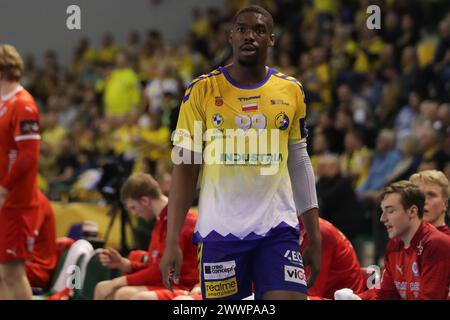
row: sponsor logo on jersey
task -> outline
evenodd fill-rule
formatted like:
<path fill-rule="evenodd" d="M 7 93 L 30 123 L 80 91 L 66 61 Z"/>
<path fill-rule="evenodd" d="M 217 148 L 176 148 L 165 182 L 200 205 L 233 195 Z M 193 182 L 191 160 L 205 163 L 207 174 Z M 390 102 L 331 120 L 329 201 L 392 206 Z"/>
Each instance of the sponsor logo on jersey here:
<path fill-rule="evenodd" d="M 422 243 L 422 242 L 421 240 L 417 247 L 417 255 L 420 255 L 418 256 L 422 255 L 424 249 Z"/>
<path fill-rule="evenodd" d="M 396 268 L 398 272 L 402 275 L 403 275 L 403 266 L 401 265 L 396 264 Z"/>
<path fill-rule="evenodd" d="M 281 99 L 271 99 L 270 101 L 271 105 L 283 105 L 288 106 L 291 105 L 287 102 Z"/>
<path fill-rule="evenodd" d="M 235 271 L 236 265 L 235 259 L 231 261 L 222 262 L 216 263 L 204 263 L 203 265 L 203 269 L 204 279 L 207 280 L 219 280 L 228 278 L 236 275 Z"/>
<path fill-rule="evenodd" d="M 251 100 L 260 99 L 261 96 L 259 95 L 257 96 L 243 97 L 239 97 L 238 100 L 242 102 L 248 101 Z"/>
<path fill-rule="evenodd" d="M 27 237 L 26 241 L 27 245 L 27 249 L 30 253 L 34 251 L 35 239 L 34 237 Z"/>
<path fill-rule="evenodd" d="M 15 250 L 11 249 L 6 249 L 6 253 L 10 255 L 15 256 L 17 255 Z"/>
<path fill-rule="evenodd" d="M 289 126 L 290 121 L 288 116 L 283 112 L 282 112 L 278 114 L 275 119 L 275 126 L 280 130 L 286 130 Z"/>
<path fill-rule="evenodd" d="M 151 254 L 152 259 L 153 263 L 156 263 L 159 252 L 158 250 L 153 250 Z"/>
<path fill-rule="evenodd" d="M 240 107 L 242 107 L 242 111 L 247 112 L 251 111 L 255 111 L 258 110 L 258 104 L 255 102 L 251 103 L 245 104 Z"/>
<path fill-rule="evenodd" d="M 222 298 L 230 296 L 236 294 L 238 291 L 237 281 L 236 277 L 234 277 L 229 279 L 221 281 L 205 281 L 205 288 L 206 298 Z"/>
<path fill-rule="evenodd" d="M 216 96 L 215 99 L 215 104 L 218 108 L 219 107 L 223 105 L 223 98 L 220 96 Z"/>
<path fill-rule="evenodd" d="M 213 124 L 215 128 L 220 127 L 223 123 L 223 116 L 222 118 L 221 114 L 214 114 L 213 117 Z"/>
<path fill-rule="evenodd" d="M 414 276 L 417 277 L 419 276 L 419 272 L 417 263 L 414 261 L 412 264 L 412 271 Z"/>
<path fill-rule="evenodd" d="M 38 133 L 39 131 L 39 125 L 37 121 L 35 120 L 22 120 L 24 121 L 20 121 L 20 130 L 21 134 L 27 134 Z"/>
<path fill-rule="evenodd" d="M 284 268 L 285 277 L 285 281 L 297 283 L 306 286 L 306 279 L 303 268 L 285 265 Z"/>

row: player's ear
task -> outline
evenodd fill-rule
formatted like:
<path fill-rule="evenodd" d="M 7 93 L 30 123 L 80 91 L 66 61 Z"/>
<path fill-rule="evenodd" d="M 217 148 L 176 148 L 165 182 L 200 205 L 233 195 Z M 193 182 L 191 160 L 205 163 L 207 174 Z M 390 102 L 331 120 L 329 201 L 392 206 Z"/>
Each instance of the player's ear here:
<path fill-rule="evenodd" d="M 415 205 L 414 205 L 410 207 L 408 211 L 408 216 L 409 214 L 410 218 L 413 218 L 415 216 L 419 217 L 418 216 L 418 207 Z"/>
<path fill-rule="evenodd" d="M 269 41 L 269 46 L 272 47 L 275 45 L 275 34 L 271 33 Z"/>
<path fill-rule="evenodd" d="M 232 45 L 233 34 L 233 30 L 231 29 L 230 28 L 228 39 L 229 44 Z"/>

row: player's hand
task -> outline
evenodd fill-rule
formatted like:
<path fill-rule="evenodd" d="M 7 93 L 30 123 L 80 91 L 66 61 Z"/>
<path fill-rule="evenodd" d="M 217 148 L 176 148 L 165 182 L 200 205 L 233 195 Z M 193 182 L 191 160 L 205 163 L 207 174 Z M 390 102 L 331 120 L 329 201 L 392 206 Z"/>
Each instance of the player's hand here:
<path fill-rule="evenodd" d="M 195 286 L 189 293 L 189 295 L 201 295 L 201 286 L 199 285 Z"/>
<path fill-rule="evenodd" d="M 8 194 L 8 190 L 1 186 L 0 187 L 0 209 L 1 209 L 3 205 L 7 195 Z"/>
<path fill-rule="evenodd" d="M 303 253 L 303 259 L 305 270 L 308 265 L 310 268 L 310 272 L 309 277 L 307 280 L 307 287 L 309 288 L 313 286 L 317 278 L 320 271 L 321 255 L 321 243 L 319 242 L 317 243 L 311 242 L 308 246 Z"/>
<path fill-rule="evenodd" d="M 103 249 L 101 253 L 100 254 L 99 258 L 102 265 L 111 269 L 119 269 L 123 271 L 126 270 L 129 263 L 128 259 L 123 258 L 120 253 L 116 250 L 112 248 L 106 248 L 108 249 Z"/>
<path fill-rule="evenodd" d="M 168 245 L 165 250 L 162 258 L 160 264 L 160 270 L 162 274 L 163 284 L 171 291 L 173 291 L 171 284 L 172 282 L 178 285 L 179 281 L 181 265 L 183 260 L 183 257 L 181 249 L 178 245 L 174 246 L 170 246 Z"/>

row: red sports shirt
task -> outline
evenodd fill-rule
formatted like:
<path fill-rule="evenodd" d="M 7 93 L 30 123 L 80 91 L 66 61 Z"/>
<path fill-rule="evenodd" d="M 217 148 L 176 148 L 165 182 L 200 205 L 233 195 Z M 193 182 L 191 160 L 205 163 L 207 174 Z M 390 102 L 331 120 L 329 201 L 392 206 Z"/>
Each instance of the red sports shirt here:
<path fill-rule="evenodd" d="M 438 227 L 437 228 L 437 229 L 447 235 L 450 235 L 450 228 L 446 225 Z"/>
<path fill-rule="evenodd" d="M 33 253 L 30 260 L 26 262 L 26 268 L 27 276 L 30 282 L 31 286 L 47 289 L 52 275 L 56 267 L 58 258 L 56 242 L 56 231 L 54 214 L 50 203 L 44 194 L 39 191 L 39 215 L 37 221 L 37 227 L 36 229 L 38 232 L 36 236 Z"/>
<path fill-rule="evenodd" d="M 425 300 L 437 299 L 444 300 L 448 298 L 450 282 L 450 238 L 426 222 L 422 222 L 419 228 L 411 241 L 410 246 L 405 248 L 403 242 L 397 238 L 390 240 L 387 246 L 385 257 L 385 267 L 383 271 L 381 282 L 381 288 L 377 290 L 369 290 L 359 296 L 365 299 L 390 300 L 398 299 L 411 300 L 416 300 L 420 299 Z"/>
<path fill-rule="evenodd" d="M 344 288 L 351 288 L 355 292 L 360 292 L 365 289 L 365 282 L 361 272 L 359 263 L 353 247 L 349 240 L 334 226 L 329 222 L 319 217 L 319 225 L 322 238 L 321 269 L 318 277 L 314 286 L 308 289 L 308 296 L 313 296 L 333 299 L 335 291 Z M 308 239 L 306 233 L 302 230 L 303 239 L 300 244 L 300 250 L 302 254 L 308 244 Z M 309 267 L 306 272 L 309 276 Z"/>
<path fill-rule="evenodd" d="M 9 191 L 2 209 L 26 209 L 38 206 L 37 171 L 38 165 L 40 141 L 39 126 L 39 112 L 32 96 L 23 87 L 19 87 L 14 91 L 6 96 L 0 97 L 0 185 Z"/>
<path fill-rule="evenodd" d="M 148 253 L 148 259 L 146 264 L 132 264 L 133 272 L 126 276 L 128 286 L 157 286 L 164 287 L 159 266 L 160 261 L 164 252 L 167 234 L 167 205 L 162 211 L 159 218 L 153 227 Z M 180 239 L 180 246 L 183 253 L 183 263 L 180 272 L 180 284 L 172 286 L 178 289 L 189 290 L 199 282 L 199 278 L 196 246 L 193 244 L 192 239 L 196 222 L 196 214 L 190 210 L 186 217 L 183 227 Z"/>

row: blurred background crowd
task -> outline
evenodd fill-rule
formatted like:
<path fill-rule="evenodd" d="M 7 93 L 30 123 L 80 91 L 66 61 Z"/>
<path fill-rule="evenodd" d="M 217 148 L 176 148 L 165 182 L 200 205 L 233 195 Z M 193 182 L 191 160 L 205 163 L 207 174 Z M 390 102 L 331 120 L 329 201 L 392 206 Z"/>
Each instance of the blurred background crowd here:
<path fill-rule="evenodd" d="M 170 136 L 176 125 L 180 101 L 188 84 L 198 76 L 228 62 L 231 56 L 228 40 L 231 18 L 238 9 L 249 4 L 261 4 L 274 15 L 276 44 L 270 54 L 268 65 L 301 81 L 304 87 L 308 106 L 308 146 L 316 176 L 321 215 L 334 224 L 352 240 L 360 238 L 379 238 L 381 249 L 384 233 L 378 221 L 377 195 L 385 185 L 396 180 L 408 178 L 413 172 L 435 168 L 443 171 L 450 178 L 450 3 L 446 0 L 387 0 L 383 1 L 347 0 L 264 0 L 260 1 L 228 0 L 223 8 L 195 8 L 191 13 L 193 22 L 189 30 L 179 30 L 187 35 L 183 42 L 171 43 L 165 40 L 158 29 L 143 31 L 130 30 L 127 43 L 120 45 L 115 42 L 114 34 L 103 34 L 100 47 L 91 46 L 92 39 L 85 37 L 74 46 L 72 65 L 61 65 L 55 52 L 50 50 L 45 53 L 44 66 L 38 68 L 32 55 L 27 56 L 23 84 L 35 97 L 41 111 L 42 140 L 40 166 L 40 185 L 53 201 L 99 201 L 104 199 L 97 186 L 116 185 L 113 180 L 136 171 L 152 173 L 167 194 L 170 183 Z M 381 7 L 381 29 L 369 30 L 366 25 L 368 6 L 373 4 Z"/>

